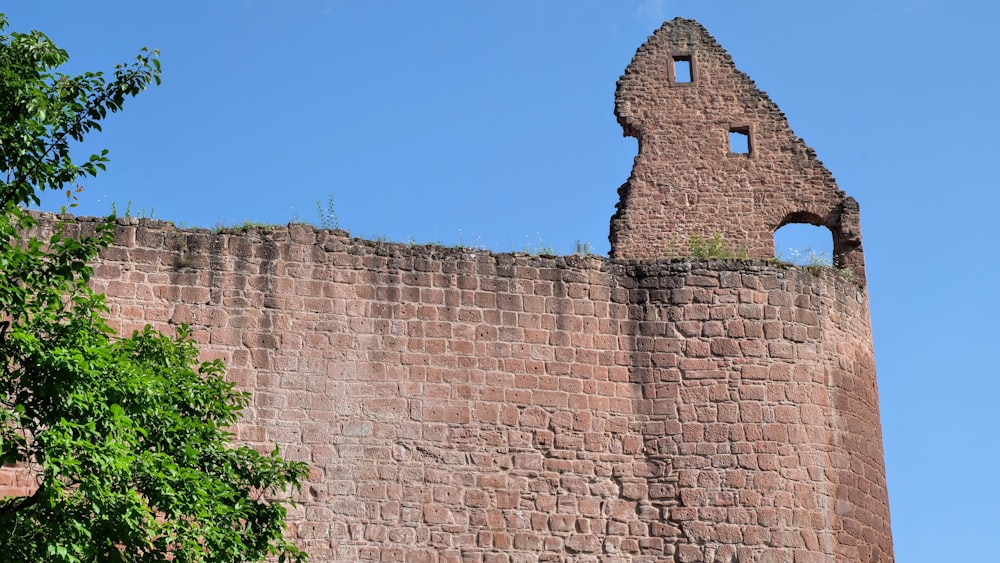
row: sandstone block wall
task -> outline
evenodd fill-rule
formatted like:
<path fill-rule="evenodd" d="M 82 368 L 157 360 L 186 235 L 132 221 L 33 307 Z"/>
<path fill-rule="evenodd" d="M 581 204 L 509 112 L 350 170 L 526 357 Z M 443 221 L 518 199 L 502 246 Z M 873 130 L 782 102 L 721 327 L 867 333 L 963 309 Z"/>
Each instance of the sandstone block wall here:
<path fill-rule="evenodd" d="M 122 220 L 117 241 L 97 267 L 97 289 L 106 292 L 118 330 L 191 323 L 206 355 L 226 360 L 231 378 L 253 394 L 252 405 L 236 432 L 240 441 L 273 447 L 313 468 L 289 530 L 317 561 L 889 561 L 891 545 L 866 297 L 855 285 L 831 272 L 813 273 L 755 262 L 617 263 L 594 257 L 546 258 L 374 243 L 302 226 L 228 234 L 178 230 L 163 222 Z"/>
<path fill-rule="evenodd" d="M 115 242 L 96 267 L 95 289 L 107 293 L 112 326 L 125 333 L 149 323 L 163 331 L 183 322 L 192 326 L 206 357 L 226 360 L 229 377 L 252 394 L 252 404 L 236 430 L 238 440 L 308 462 L 311 472 L 288 531 L 318 561 L 396 561 L 409 563 L 638 562 L 889 562 L 893 557 L 857 203 L 843 194 L 807 146 L 791 132 L 783 115 L 695 21 L 667 21 L 639 51 L 620 82 L 615 108 L 626 133 L 638 137 L 641 149 L 611 225 L 612 257 L 542 257 L 370 242 L 301 225 L 240 232 L 181 230 L 162 222 L 120 218 Z M 854 270 L 850 281 L 833 269 L 803 270 L 765 260 L 694 261 L 684 258 L 691 237 L 719 235 L 754 259 L 772 256 L 774 229 L 791 221 L 829 227 L 838 264 Z M 9 467 L 0 472 L 0 495 L 29 493 L 28 476 Z M 748 133 L 749 154 L 731 154 L 728 133 Z M 693 80 L 679 84 L 677 65 L 691 67 Z"/>
<path fill-rule="evenodd" d="M 749 257 L 769 258 L 774 256 L 773 232 L 787 223 L 806 223 L 826 227 L 831 231 L 835 263 L 852 268 L 860 281 L 864 274 L 858 203 L 839 190 L 833 178 L 806 143 L 793 133 L 783 113 L 734 63 L 730 56 L 700 24 L 691 20 L 677 19 L 665 23 L 641 46 L 618 83 L 614 108 L 625 134 L 637 138 L 639 149 L 629 181 L 620 188 L 621 200 L 611 226 L 612 258 L 653 259 L 690 255 L 690 237 L 710 238 L 720 233 L 733 250 L 746 252 Z M 745 137 L 748 147 L 746 153 L 730 143 L 730 133 Z M 688 68 L 690 76 L 683 76 L 682 70 Z"/>

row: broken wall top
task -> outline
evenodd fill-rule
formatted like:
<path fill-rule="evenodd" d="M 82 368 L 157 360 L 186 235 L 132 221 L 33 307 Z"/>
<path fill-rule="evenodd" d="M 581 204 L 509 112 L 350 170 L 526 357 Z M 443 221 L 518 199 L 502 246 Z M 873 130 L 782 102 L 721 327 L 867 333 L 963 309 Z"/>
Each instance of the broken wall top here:
<path fill-rule="evenodd" d="M 858 203 L 839 190 L 834 179 L 803 140 L 795 135 L 781 110 L 747 76 L 736 68 L 730 56 L 698 22 L 679 18 L 666 22 L 641 46 L 618 83 L 614 108 L 625 135 L 637 138 L 639 149 L 629 181 L 620 188 L 620 198 L 610 231 L 612 259 L 651 260 L 692 255 L 691 241 L 720 236 L 731 252 L 753 258 L 773 258 L 775 229 L 792 222 L 824 226 L 832 232 L 835 265 L 854 269 L 858 280 L 864 282 Z"/>

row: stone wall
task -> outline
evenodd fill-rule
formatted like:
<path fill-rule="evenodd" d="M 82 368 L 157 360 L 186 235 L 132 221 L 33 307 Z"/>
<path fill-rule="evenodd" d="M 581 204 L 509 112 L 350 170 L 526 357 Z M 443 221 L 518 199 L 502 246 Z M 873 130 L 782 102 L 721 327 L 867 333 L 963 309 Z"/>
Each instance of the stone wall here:
<path fill-rule="evenodd" d="M 309 463 L 311 474 L 290 517 L 290 533 L 317 561 L 397 561 L 410 563 L 633 562 L 889 562 L 893 557 L 858 210 L 774 106 L 701 26 L 689 20 L 666 22 L 638 52 L 619 84 L 615 110 L 627 134 L 639 137 L 640 151 L 611 226 L 612 258 L 532 256 L 370 242 L 302 225 L 228 232 L 181 230 L 161 221 L 120 219 L 114 244 L 96 266 L 95 288 L 107 294 L 112 326 L 125 333 L 149 323 L 162 330 L 189 323 L 207 358 L 225 359 L 229 378 L 253 395 L 237 439 Z M 848 280 L 835 268 L 800 269 L 771 261 L 774 230 L 788 221 L 824 225 L 833 233 L 835 260 L 854 274 Z M 692 236 L 719 236 L 752 259 L 716 261 L 682 259 Z M 27 476 L 9 468 L 0 472 L 0 495 L 30 492 Z M 726 137 L 732 132 L 749 134 L 749 153 L 734 155 Z M 676 67 L 687 62 L 693 79 L 679 83 Z"/>
<path fill-rule="evenodd" d="M 592 257 L 547 258 L 369 242 L 304 226 L 232 234 L 177 230 L 166 223 L 122 219 L 115 244 L 97 267 L 96 289 L 107 293 L 114 326 L 125 333 L 148 322 L 163 330 L 190 322 L 206 356 L 224 358 L 231 378 L 254 396 L 237 438 L 309 463 L 312 471 L 289 529 L 317 561 L 891 561 L 891 544 L 866 296 L 833 271 L 812 272 L 751 261 L 627 263 Z"/>
<path fill-rule="evenodd" d="M 863 284 L 864 264 L 857 202 L 839 190 L 834 179 L 803 140 L 793 133 L 783 113 L 734 63 L 730 56 L 701 25 L 692 20 L 677 19 L 666 22 L 641 46 L 618 83 L 614 109 L 626 135 L 638 138 L 639 151 L 629 181 L 620 188 L 621 200 L 611 226 L 612 258 L 653 259 L 690 255 L 690 237 L 710 238 L 720 234 L 732 250 L 756 258 L 774 257 L 773 232 L 787 223 L 808 223 L 830 229 L 835 263 L 852 269 Z M 746 152 L 730 143 L 731 132 L 746 138 Z M 681 66 L 690 70 L 688 78 L 678 74 Z"/>

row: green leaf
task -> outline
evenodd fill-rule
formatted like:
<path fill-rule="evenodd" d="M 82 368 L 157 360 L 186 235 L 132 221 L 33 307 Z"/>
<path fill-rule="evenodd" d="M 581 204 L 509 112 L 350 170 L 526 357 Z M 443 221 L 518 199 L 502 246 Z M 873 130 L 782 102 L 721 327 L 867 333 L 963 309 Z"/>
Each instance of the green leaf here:
<path fill-rule="evenodd" d="M 148 327 L 124 338 L 113 333 L 101 316 L 108 310 L 103 296 L 90 290 L 91 262 L 114 240 L 114 217 L 98 223 L 92 234 L 82 234 L 76 226 L 59 223 L 37 230 L 37 221 L 20 207 L 39 202 L 40 191 L 61 190 L 74 208 L 79 179 L 105 170 L 107 149 L 75 162 L 70 144 L 101 130 L 102 119 L 124 108 L 126 100 L 161 80 L 158 51 L 143 49 L 131 63 L 116 66 L 112 76 L 93 71 L 74 76 L 58 72 L 69 56 L 40 32 L 7 33 L 7 19 L 0 13 L 0 312 L 0 347 L 7 369 L 0 380 L 0 460 L 23 463 L 39 487 L 29 498 L 0 499 L 0 561 L 221 561 L 304 560 L 304 554 L 282 535 L 287 501 L 267 500 L 280 491 L 299 486 L 307 471 L 306 465 L 281 459 L 276 448 L 269 457 L 233 444 L 229 428 L 238 421 L 249 397 L 224 379 L 225 367 L 219 359 L 201 363 L 190 327 L 180 326 L 174 335 L 164 335 Z M 51 231 L 48 237 L 28 234 Z"/>

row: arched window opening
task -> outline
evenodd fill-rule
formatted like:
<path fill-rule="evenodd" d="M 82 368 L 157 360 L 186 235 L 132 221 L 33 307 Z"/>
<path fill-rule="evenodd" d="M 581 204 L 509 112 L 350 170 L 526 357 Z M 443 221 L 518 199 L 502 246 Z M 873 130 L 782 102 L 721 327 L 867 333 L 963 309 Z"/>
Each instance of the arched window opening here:
<path fill-rule="evenodd" d="M 776 230 L 774 236 L 775 258 L 782 261 L 802 266 L 832 266 L 834 262 L 833 253 L 833 237 L 831 232 L 828 228 L 805 223 L 788 223 Z"/>

